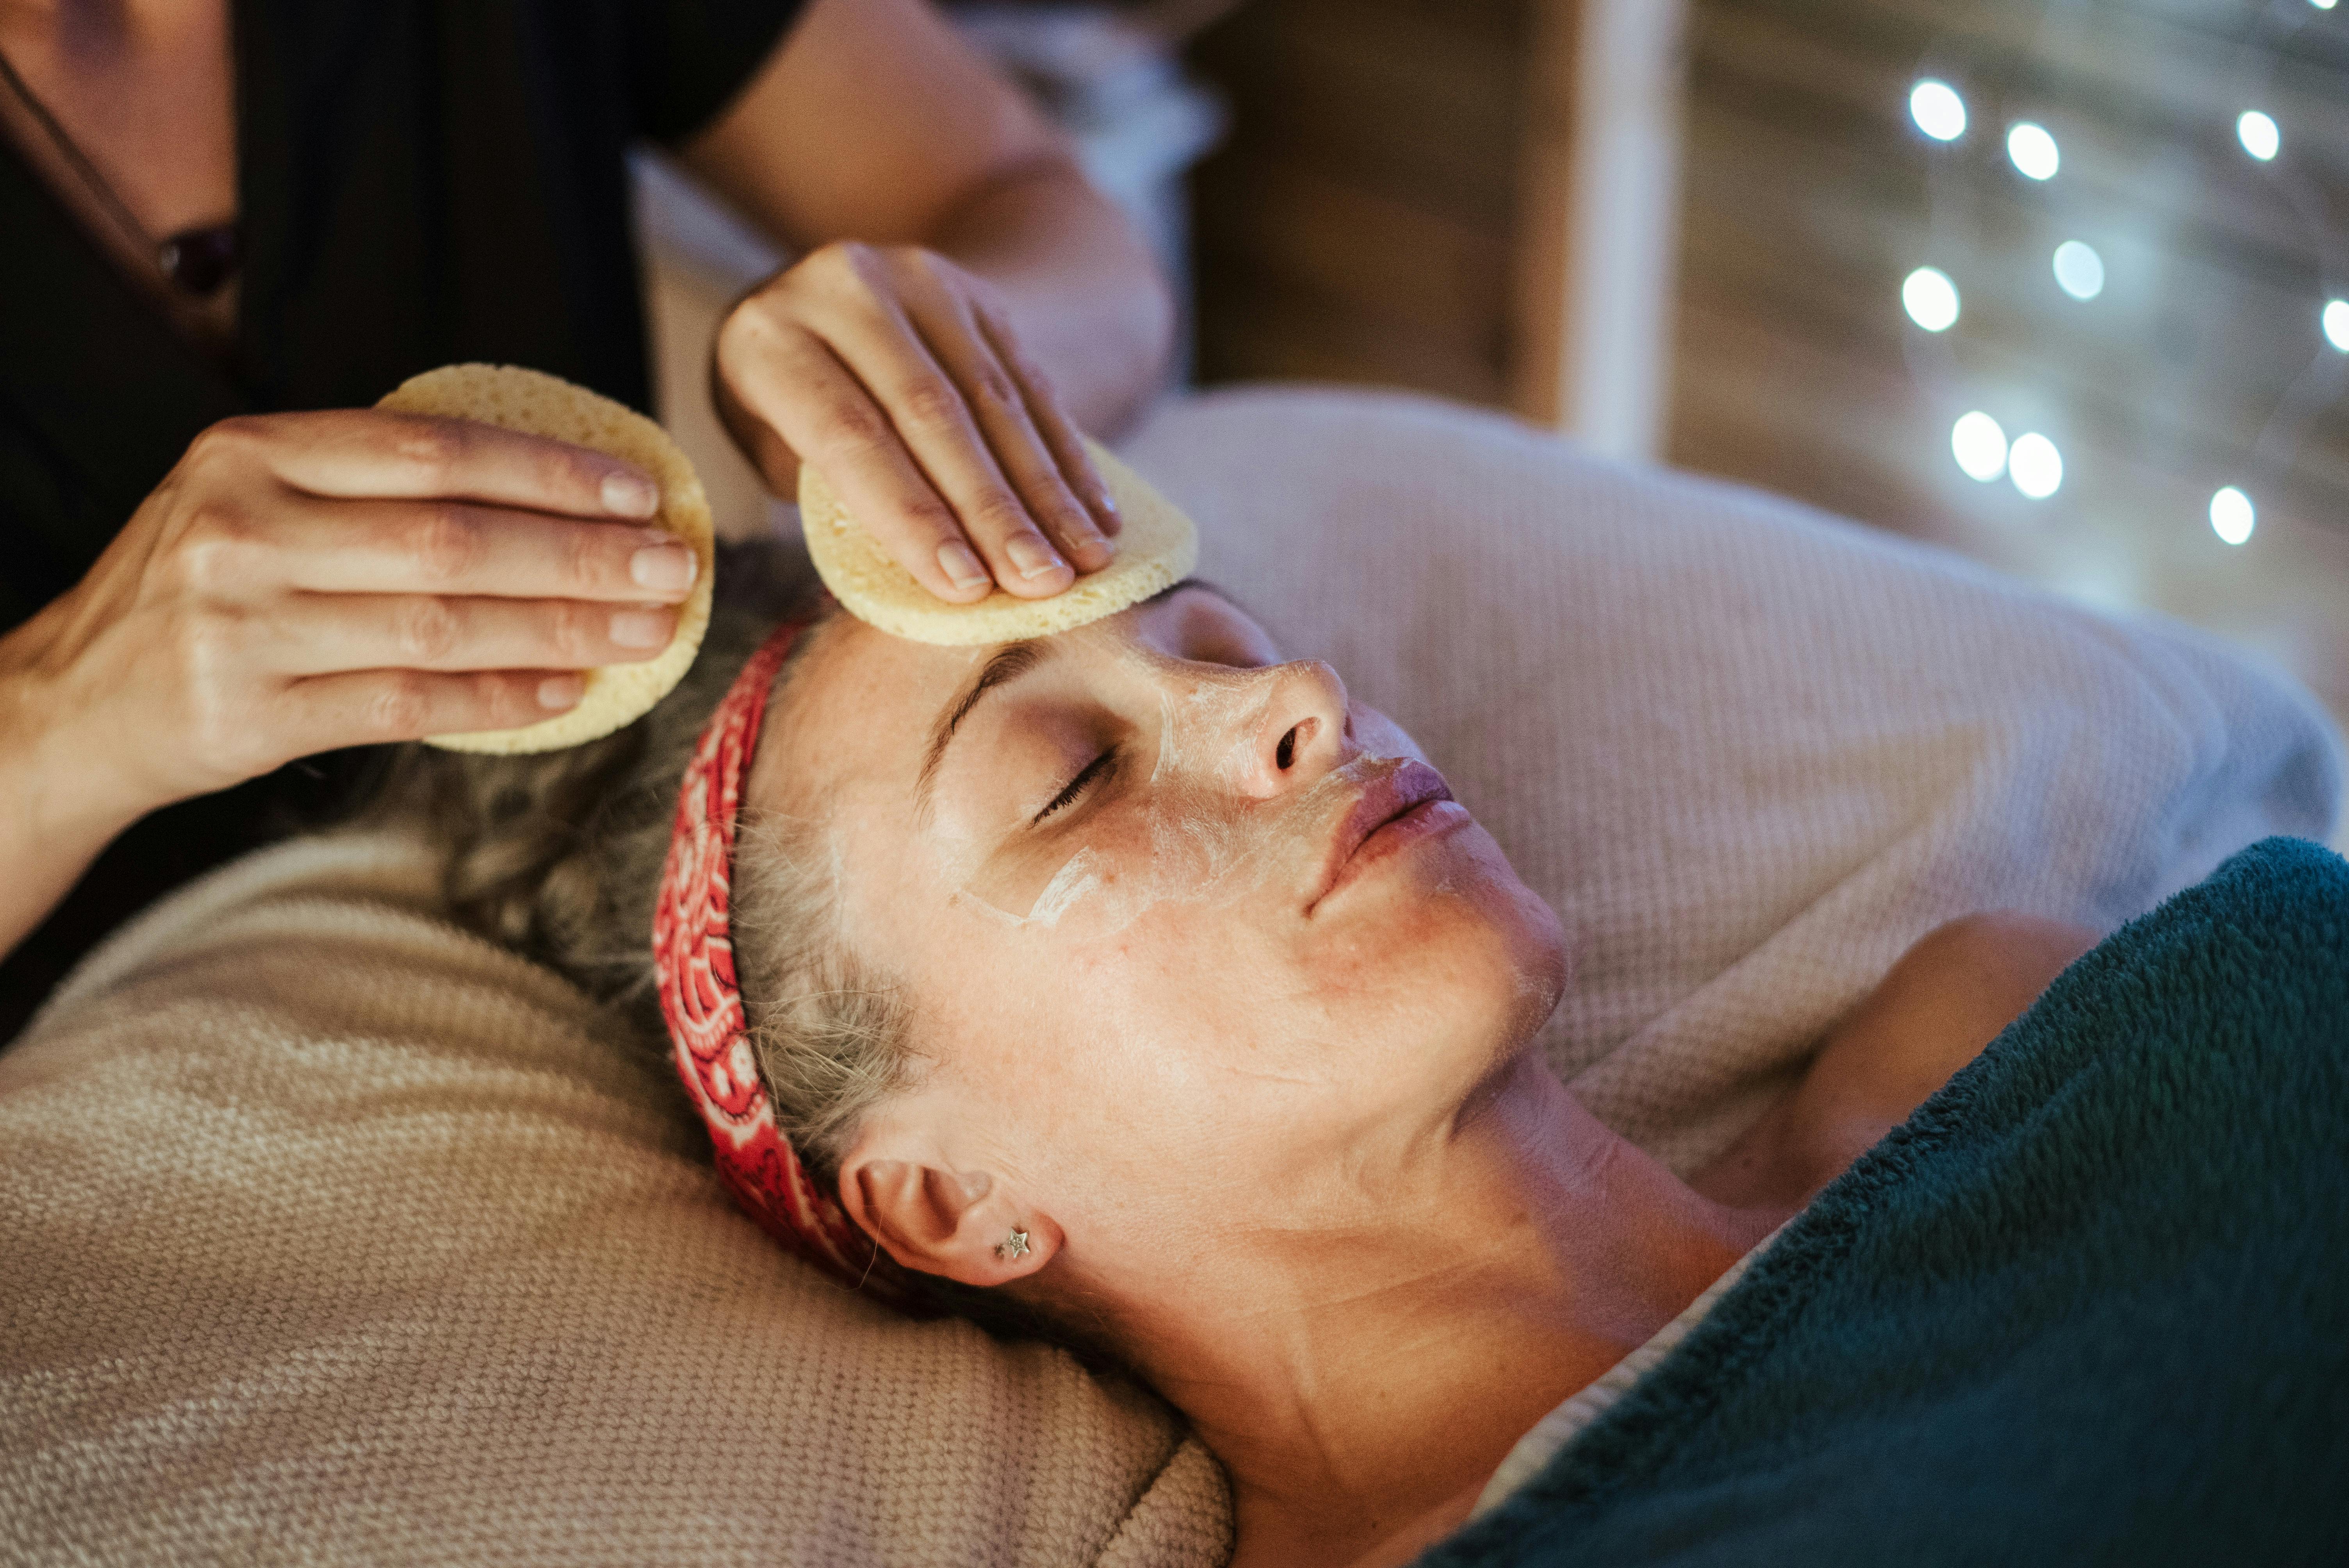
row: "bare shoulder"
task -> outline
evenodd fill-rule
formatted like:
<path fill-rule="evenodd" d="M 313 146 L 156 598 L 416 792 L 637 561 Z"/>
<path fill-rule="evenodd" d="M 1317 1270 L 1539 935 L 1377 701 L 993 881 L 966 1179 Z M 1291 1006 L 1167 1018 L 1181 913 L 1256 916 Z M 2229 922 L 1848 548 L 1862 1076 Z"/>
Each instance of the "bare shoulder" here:
<path fill-rule="evenodd" d="M 1876 988 L 1830 1030 L 1812 1063 L 1787 1096 L 1694 1184 L 1722 1201 L 1796 1207 L 1907 1117 L 2032 1005 L 2062 971 L 2100 940 L 2097 933 L 2084 926 L 2014 912 L 1994 911 L 1966 915 L 1932 930 L 1907 951 Z"/>

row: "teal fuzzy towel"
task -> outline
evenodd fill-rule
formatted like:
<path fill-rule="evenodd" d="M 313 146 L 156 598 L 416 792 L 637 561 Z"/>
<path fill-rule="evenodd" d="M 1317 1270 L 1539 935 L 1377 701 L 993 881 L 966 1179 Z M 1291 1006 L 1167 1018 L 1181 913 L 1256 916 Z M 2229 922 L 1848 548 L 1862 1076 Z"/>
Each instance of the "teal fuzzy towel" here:
<path fill-rule="evenodd" d="M 1982 1056 L 1800 1214 L 1682 1346 L 1500 1510 L 1421 1558 L 1423 1568 L 1568 1565 L 2349 1563 L 2349 865 L 2317 845 L 2272 838 L 2231 859 L 2210 879 L 2123 929 L 2074 965 Z"/>

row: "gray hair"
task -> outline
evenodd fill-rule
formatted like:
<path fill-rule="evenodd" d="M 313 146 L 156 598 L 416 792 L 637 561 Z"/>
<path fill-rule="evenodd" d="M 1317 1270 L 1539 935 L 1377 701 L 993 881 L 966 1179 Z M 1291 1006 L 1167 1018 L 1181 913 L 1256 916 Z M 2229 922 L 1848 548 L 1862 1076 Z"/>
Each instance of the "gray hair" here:
<path fill-rule="evenodd" d="M 705 722 L 773 620 L 721 604 L 686 679 L 646 717 L 603 739 L 567 750 L 528 757 L 485 757 L 414 747 L 395 755 L 366 817 L 419 830 L 442 851 L 445 905 L 456 922 L 552 967 L 628 1017 L 646 1044 L 667 1050 L 648 934 L 681 778 Z M 840 1159 L 864 1117 L 905 1083 L 910 1065 L 908 1016 L 899 992 L 866 966 L 842 938 L 836 872 L 820 841 L 821 813 L 751 813 L 747 808 L 738 829 L 734 918 L 736 958 L 757 1058 L 781 1131 L 823 1184 L 835 1181 Z M 804 639 L 778 676 L 778 690 L 791 682 Z"/>

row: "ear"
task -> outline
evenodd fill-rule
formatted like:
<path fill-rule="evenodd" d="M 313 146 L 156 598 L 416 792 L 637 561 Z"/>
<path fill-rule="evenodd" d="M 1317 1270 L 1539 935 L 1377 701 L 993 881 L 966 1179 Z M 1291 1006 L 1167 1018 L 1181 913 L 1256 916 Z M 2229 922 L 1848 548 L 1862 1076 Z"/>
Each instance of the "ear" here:
<path fill-rule="evenodd" d="M 1056 1255 L 1065 1237 L 1050 1217 L 1020 1203 L 1008 1184 L 995 1181 L 988 1172 L 961 1172 L 908 1159 L 886 1158 L 860 1147 L 843 1164 L 839 1177 L 842 1206 L 900 1265 L 976 1286 L 998 1286 L 1035 1274 Z"/>

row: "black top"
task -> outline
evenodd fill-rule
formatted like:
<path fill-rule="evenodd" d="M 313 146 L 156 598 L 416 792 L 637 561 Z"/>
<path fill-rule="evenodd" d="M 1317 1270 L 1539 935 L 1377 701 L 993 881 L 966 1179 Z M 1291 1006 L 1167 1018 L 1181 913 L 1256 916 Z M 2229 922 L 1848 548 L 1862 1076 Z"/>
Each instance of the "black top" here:
<path fill-rule="evenodd" d="M 75 583 L 202 428 L 237 413 L 370 405 L 409 376 L 444 363 L 474 360 L 527 364 L 648 408 L 647 346 L 624 155 L 636 139 L 679 139 L 715 119 L 777 44 L 800 0 L 234 0 L 239 207 L 243 245 L 236 339 L 226 365 L 188 342 L 70 216 L 6 138 L 0 136 L 0 632 Z M 158 892 L 326 806 L 345 792 L 355 764 L 346 757 L 309 763 L 150 818 L 111 849 L 59 912 L 0 968 L 0 1042 L 5 1042 L 75 955 Z"/>

